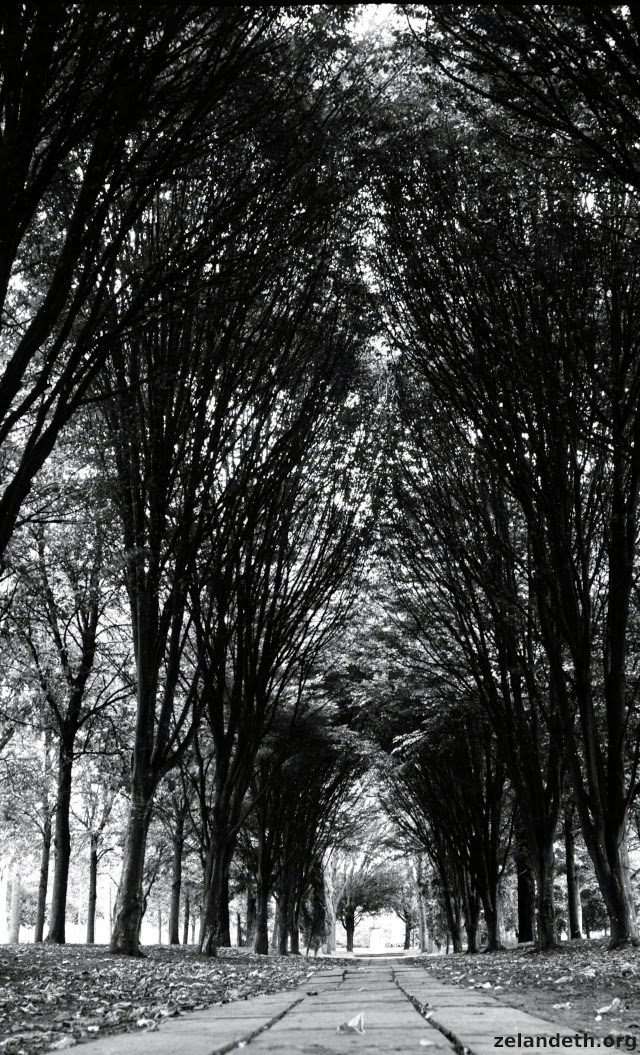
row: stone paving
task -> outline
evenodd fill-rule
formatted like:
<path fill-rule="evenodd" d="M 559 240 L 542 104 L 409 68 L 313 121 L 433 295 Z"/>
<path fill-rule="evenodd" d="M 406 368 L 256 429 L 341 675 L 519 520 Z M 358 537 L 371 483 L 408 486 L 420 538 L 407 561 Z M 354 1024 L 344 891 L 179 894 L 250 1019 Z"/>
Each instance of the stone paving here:
<path fill-rule="evenodd" d="M 249 1055 L 269 1052 L 275 1055 L 336 1055 L 350 1051 L 362 1055 L 406 1055 L 423 1051 L 438 1055 L 486 1055 L 497 1050 L 496 1037 L 514 1038 L 514 1042 L 498 1045 L 503 1048 L 584 1047 L 567 1028 L 508 1007 L 482 992 L 467 991 L 435 981 L 422 968 L 409 966 L 400 958 L 354 961 L 353 967 L 319 972 L 294 991 L 251 998 L 164 1021 L 157 1031 L 122 1034 L 98 1039 L 82 1045 L 82 1055 L 224 1055 L 226 1051 L 243 1050 Z M 527 1037 L 545 1038 L 545 1042 L 527 1043 Z M 365 1032 L 358 1032 L 360 1014 Z"/>

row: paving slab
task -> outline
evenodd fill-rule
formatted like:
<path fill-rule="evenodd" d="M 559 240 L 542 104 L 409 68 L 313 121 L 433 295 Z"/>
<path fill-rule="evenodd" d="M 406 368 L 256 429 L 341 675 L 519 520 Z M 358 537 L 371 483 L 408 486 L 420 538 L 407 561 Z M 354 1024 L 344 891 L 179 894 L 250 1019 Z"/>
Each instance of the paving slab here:
<path fill-rule="evenodd" d="M 186 1014 L 178 1018 L 162 1020 L 158 1029 L 153 1031 L 142 1029 L 135 1033 L 124 1033 L 97 1039 L 82 1045 L 82 1055 L 184 1055 L 210 1055 L 214 1052 L 229 1050 L 286 1012 L 304 998 L 304 991 L 290 990 L 283 993 L 255 997 Z"/>
<path fill-rule="evenodd" d="M 259 996 L 161 1021 L 159 1029 L 96 1039 L 82 1045 L 82 1055 L 219 1055 L 240 1048 L 248 1055 L 339 1055 L 353 1052 L 362 1055 L 414 1055 L 423 1050 L 432 1055 L 494 1055 L 499 1048 L 582 1048 L 587 1046 L 579 1035 L 564 1026 L 507 1006 L 482 991 L 463 989 L 434 980 L 422 967 L 406 965 L 401 958 L 385 960 L 376 958 L 317 973 L 294 989 L 271 995 Z M 337 1030 L 359 1015 L 363 1015 L 364 1033 Z"/>
<path fill-rule="evenodd" d="M 399 987 L 421 1007 L 425 1013 L 432 1013 L 431 1021 L 453 1040 L 459 1052 L 466 1048 L 473 1055 L 494 1055 L 500 1049 L 547 1049 L 580 1050 L 589 1046 L 584 1033 L 578 1033 L 564 1024 L 548 1020 L 501 1003 L 498 999 L 478 990 L 465 989 L 432 979 L 422 967 L 413 968 L 399 964 L 393 966 L 394 977 Z"/>
<path fill-rule="evenodd" d="M 249 1055 L 269 1052 L 273 1055 L 337 1055 L 355 1051 L 360 1055 L 415 1055 L 422 1050 L 437 1055 L 453 1055 L 454 1049 L 450 1041 L 423 1018 L 394 983 L 390 965 L 376 963 L 348 970 L 344 982 L 336 989 L 324 991 L 314 998 L 307 997 L 273 1026 L 256 1037 L 247 1047 Z M 338 1033 L 338 1027 L 362 1014 L 365 1033 Z"/>

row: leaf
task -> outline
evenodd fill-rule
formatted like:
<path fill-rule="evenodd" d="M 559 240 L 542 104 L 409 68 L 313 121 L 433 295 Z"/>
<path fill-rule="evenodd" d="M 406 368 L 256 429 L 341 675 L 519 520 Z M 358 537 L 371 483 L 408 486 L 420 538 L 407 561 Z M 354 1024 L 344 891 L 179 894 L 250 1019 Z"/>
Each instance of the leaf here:
<path fill-rule="evenodd" d="M 72 1036 L 68 1035 L 63 1037 L 59 1040 L 52 1044 L 49 1050 L 60 1050 L 64 1049 L 69 1048 L 76 1045 L 76 1039 Z"/>
<path fill-rule="evenodd" d="M 597 1009 L 597 1015 L 600 1015 L 614 1011 L 617 1011 L 621 1006 L 621 1000 L 618 998 L 614 998 L 610 1004 Z"/>
<path fill-rule="evenodd" d="M 345 1023 L 343 1023 L 337 1028 L 336 1032 L 341 1033 L 347 1033 L 354 1032 L 360 1034 L 364 1034 L 364 1015 L 362 1011 Z"/>

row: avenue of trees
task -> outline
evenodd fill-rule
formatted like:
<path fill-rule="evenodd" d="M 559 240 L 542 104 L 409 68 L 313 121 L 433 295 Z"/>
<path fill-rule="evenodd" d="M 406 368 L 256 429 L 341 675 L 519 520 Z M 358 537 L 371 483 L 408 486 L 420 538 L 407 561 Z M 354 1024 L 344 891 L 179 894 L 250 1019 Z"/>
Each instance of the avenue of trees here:
<path fill-rule="evenodd" d="M 640 469 L 640 23 L 624 6 L 399 5 L 385 32 L 367 31 L 355 7 L 154 7 L 94 10 L 8 3 L 0 15 L 0 360 L 0 808 L 0 916 L 11 899 L 12 941 L 19 932 L 21 871 L 36 940 L 62 943 L 86 904 L 87 941 L 94 941 L 97 914 L 107 914 L 112 952 L 137 956 L 143 919 L 166 917 L 170 943 L 195 941 L 206 956 L 235 940 L 265 954 L 334 948 L 338 920 L 352 949 L 359 918 L 393 910 L 422 948 L 499 949 L 509 933 L 544 948 L 606 928 L 613 946 L 638 942 L 640 691 L 638 556 Z M 98 890 L 107 876 L 112 904 L 101 907 Z"/>

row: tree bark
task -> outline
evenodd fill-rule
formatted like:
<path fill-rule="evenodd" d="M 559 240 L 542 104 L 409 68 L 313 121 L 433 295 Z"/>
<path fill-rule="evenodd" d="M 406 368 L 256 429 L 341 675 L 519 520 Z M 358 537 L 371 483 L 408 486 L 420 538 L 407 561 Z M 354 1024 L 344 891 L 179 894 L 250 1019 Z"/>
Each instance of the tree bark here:
<path fill-rule="evenodd" d="M 348 907 L 345 911 L 344 919 L 346 934 L 346 939 L 347 943 L 346 948 L 346 952 L 353 952 L 354 944 L 355 918 L 355 910 Z"/>
<path fill-rule="evenodd" d="M 404 944 L 403 948 L 408 951 L 411 947 L 412 920 L 405 920 L 405 933 Z"/>
<path fill-rule="evenodd" d="M 517 845 L 514 852 L 517 876 L 517 905 L 518 927 L 517 933 L 518 943 L 530 942 L 534 940 L 535 930 L 535 874 L 530 862 L 530 858 L 525 846 Z"/>
<path fill-rule="evenodd" d="M 91 833 L 88 901 L 87 924 L 87 944 L 93 944 L 95 941 L 95 924 L 97 897 L 98 850 L 99 837 L 97 833 Z"/>
<path fill-rule="evenodd" d="M 289 895 L 286 889 L 281 888 L 279 892 L 277 907 L 278 939 L 278 950 L 281 955 L 287 955 L 288 951 Z"/>
<path fill-rule="evenodd" d="M 480 903 L 478 898 L 474 891 L 469 891 L 465 900 L 464 923 L 465 931 L 467 939 L 467 952 L 471 954 L 477 953 L 479 948 Z"/>
<path fill-rule="evenodd" d="M 11 944 L 15 944 L 19 943 L 19 936 L 21 920 L 21 878 L 19 868 L 17 865 L 13 868 L 10 916 L 9 940 Z"/>
<path fill-rule="evenodd" d="M 290 907 L 289 918 L 289 925 L 290 951 L 292 955 L 300 955 L 300 938 L 299 909 L 291 898 L 292 903 Z"/>
<path fill-rule="evenodd" d="M 121 882 L 118 891 L 116 902 L 116 917 L 114 923 L 110 948 L 112 952 L 133 956 L 140 955 L 139 940 L 144 901 L 143 881 L 146 844 L 152 804 L 151 797 L 145 788 L 133 787 L 129 813 Z"/>
<path fill-rule="evenodd" d="M 416 861 L 416 892 L 418 904 L 419 924 L 419 944 L 421 953 L 427 952 L 428 948 L 428 942 L 427 923 L 425 901 L 425 888 L 424 865 L 422 857 L 418 857 Z"/>
<path fill-rule="evenodd" d="M 577 940 L 582 938 L 581 929 L 580 893 L 575 858 L 574 814 L 575 808 L 572 803 L 566 805 L 564 826 L 568 905 L 568 927 L 570 939 Z"/>
<path fill-rule="evenodd" d="M 158 906 L 158 945 L 162 946 L 162 924 L 163 920 L 162 915 L 162 910 L 161 906 Z"/>
<path fill-rule="evenodd" d="M 228 872 L 222 878 L 220 895 L 219 910 L 219 919 L 218 946 L 226 948 L 231 947 L 230 919 L 229 906 L 229 881 Z"/>
<path fill-rule="evenodd" d="M 189 940 L 189 929 L 190 907 L 190 897 L 188 891 L 184 897 L 184 910 L 183 933 L 182 943 L 186 946 Z"/>
<path fill-rule="evenodd" d="M 255 902 L 256 906 L 255 931 L 254 938 L 254 950 L 257 954 L 264 955 L 268 954 L 269 946 L 268 923 L 269 891 L 258 876 L 257 889 Z"/>
<path fill-rule="evenodd" d="M 66 737 L 61 736 L 59 751 L 57 799 L 56 803 L 54 845 L 55 849 L 55 860 L 52 896 L 51 918 L 47 942 L 59 944 L 65 944 L 66 905 L 71 847 L 69 818 L 72 783 L 73 743 L 69 743 Z"/>
<path fill-rule="evenodd" d="M 247 947 L 253 946 L 256 940 L 257 908 L 257 899 L 256 894 L 250 885 L 247 890 L 246 919 L 246 932 L 245 943 Z M 265 931 L 267 934 L 268 941 L 268 931 Z"/>
<path fill-rule="evenodd" d="M 43 939 L 46 911 L 46 902 L 49 872 L 52 829 L 50 816 L 46 816 L 44 820 L 39 882 L 34 939 L 34 943 L 41 943 Z"/>
<path fill-rule="evenodd" d="M 169 945 L 179 945 L 179 914 L 182 879 L 182 860 L 184 845 L 184 815 L 176 810 L 175 819 L 175 830 L 173 840 L 172 879 L 169 924 Z"/>

